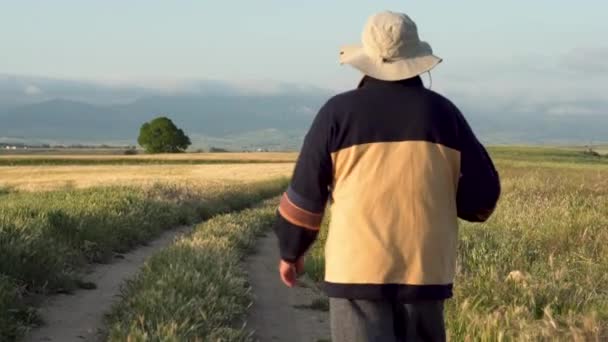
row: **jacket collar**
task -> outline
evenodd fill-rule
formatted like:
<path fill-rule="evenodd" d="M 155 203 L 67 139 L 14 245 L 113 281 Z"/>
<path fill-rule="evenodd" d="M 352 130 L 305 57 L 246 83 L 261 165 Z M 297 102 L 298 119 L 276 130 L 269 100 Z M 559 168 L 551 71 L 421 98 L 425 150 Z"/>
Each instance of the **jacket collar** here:
<path fill-rule="evenodd" d="M 423 83 L 420 77 L 416 76 L 411 78 L 397 81 L 384 81 L 365 75 L 357 87 L 359 88 L 371 86 L 386 85 L 399 85 L 411 87 L 423 87 Z"/>

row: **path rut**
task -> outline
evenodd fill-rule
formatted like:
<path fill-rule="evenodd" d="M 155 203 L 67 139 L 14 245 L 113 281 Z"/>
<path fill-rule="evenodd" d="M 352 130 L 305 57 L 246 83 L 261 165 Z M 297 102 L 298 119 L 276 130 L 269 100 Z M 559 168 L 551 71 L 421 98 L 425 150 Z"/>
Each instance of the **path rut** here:
<path fill-rule="evenodd" d="M 256 252 L 249 257 L 247 267 L 250 282 L 255 297 L 253 305 L 249 313 L 247 323 L 248 328 L 253 331 L 256 341 L 266 342 L 279 341 L 299 341 L 304 342 L 329 341 L 330 333 L 328 312 L 301 308 L 303 306 L 309 306 L 316 299 L 323 298 L 322 294 L 308 287 L 298 287 L 290 289 L 283 285 L 279 277 L 278 270 L 279 252 L 276 237 L 271 233 L 259 240 Z"/>
<path fill-rule="evenodd" d="M 80 290 L 68 295 L 55 295 L 48 298 L 39 311 L 46 325 L 31 331 L 26 337 L 24 341 L 50 341 L 54 342 L 89 341 L 98 341 L 103 337 L 104 316 L 110 309 L 120 291 L 121 284 L 126 280 L 136 275 L 147 259 L 161 249 L 169 245 L 178 237 L 189 231 L 190 226 L 164 232 L 160 237 L 144 246 L 125 254 L 123 259 L 117 259 L 111 264 L 95 266 L 91 273 L 87 274 L 83 279 L 97 284 L 97 288 L 93 290 Z"/>

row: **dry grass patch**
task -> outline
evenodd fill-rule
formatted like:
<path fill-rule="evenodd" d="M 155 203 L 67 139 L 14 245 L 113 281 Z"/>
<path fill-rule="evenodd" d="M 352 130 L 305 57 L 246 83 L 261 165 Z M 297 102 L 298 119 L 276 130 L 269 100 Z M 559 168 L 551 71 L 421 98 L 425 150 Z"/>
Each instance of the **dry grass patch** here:
<path fill-rule="evenodd" d="M 243 183 L 281 177 L 289 177 L 293 168 L 293 163 L 266 163 L 264 164 L 240 164 L 184 165 L 113 165 L 91 166 L 32 166 L 0 167 L 0 188 L 10 188 L 22 191 L 45 191 L 66 188 L 84 188 L 102 186 L 142 185 L 147 186 L 159 183 L 201 187 Z"/>

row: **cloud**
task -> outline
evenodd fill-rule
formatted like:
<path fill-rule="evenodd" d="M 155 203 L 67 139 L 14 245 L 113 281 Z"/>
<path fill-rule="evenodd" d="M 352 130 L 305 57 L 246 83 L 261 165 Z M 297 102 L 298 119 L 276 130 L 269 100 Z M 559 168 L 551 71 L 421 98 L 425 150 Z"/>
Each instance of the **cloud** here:
<path fill-rule="evenodd" d="M 316 109 L 306 105 L 294 105 L 296 106 L 292 106 L 289 111 L 296 114 L 307 115 L 313 115 L 316 113 Z"/>
<path fill-rule="evenodd" d="M 571 50 L 562 57 L 559 62 L 559 66 L 564 67 L 567 71 L 585 74 L 588 75 L 599 74 L 608 75 L 608 46 L 604 46 L 602 47 L 584 47 Z"/>
<path fill-rule="evenodd" d="M 261 79 L 255 80 L 211 80 L 205 79 L 161 78 L 132 78 L 111 77 L 103 79 L 89 80 L 90 83 L 99 85 L 110 88 L 118 89 L 137 88 L 167 95 L 217 94 L 231 94 L 250 95 L 254 96 L 261 95 L 275 95 L 299 93 L 329 93 L 328 91 L 314 86 Z"/>
<path fill-rule="evenodd" d="M 545 113 L 549 115 L 561 116 L 574 115 L 599 115 L 608 114 L 608 109 L 596 108 L 589 104 L 581 103 L 576 104 L 557 104 L 546 109 Z"/>
<path fill-rule="evenodd" d="M 33 96 L 38 95 L 42 93 L 42 90 L 38 87 L 34 85 L 27 85 L 24 89 L 24 93 L 27 95 Z"/>
<path fill-rule="evenodd" d="M 608 98 L 604 92 L 608 65 L 608 48 L 581 48 L 556 56 L 542 56 L 535 55 L 515 57 L 501 62 L 489 61 L 483 65 L 456 66 L 445 72 L 440 69 L 435 73 L 437 80 L 434 87 L 454 100 L 456 104 L 476 113 L 528 113 L 563 116 L 608 115 Z"/>

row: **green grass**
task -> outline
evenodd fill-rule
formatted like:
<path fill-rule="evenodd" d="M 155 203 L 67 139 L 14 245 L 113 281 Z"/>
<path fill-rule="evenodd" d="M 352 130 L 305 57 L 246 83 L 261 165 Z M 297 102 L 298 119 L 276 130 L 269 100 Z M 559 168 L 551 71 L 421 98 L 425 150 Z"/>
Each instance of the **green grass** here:
<path fill-rule="evenodd" d="M 583 149 L 578 150 L 570 148 L 544 147 L 534 147 L 497 146 L 488 148 L 492 157 L 500 160 L 512 162 L 516 161 L 519 162 L 534 163 L 538 162 L 547 163 L 557 163 L 561 165 L 566 164 L 588 164 L 593 166 L 602 165 L 608 166 L 608 155 L 598 157 L 584 153 Z"/>
<path fill-rule="evenodd" d="M 293 163 L 293 160 L 266 160 L 258 159 L 260 160 L 218 159 L 172 159 L 132 158 L 105 158 L 101 159 L 89 158 L 81 158 L 83 159 L 74 158 L 0 158 L 0 166 L 57 166 L 110 165 L 194 165 L 217 164 L 257 164 L 280 163 Z"/>
<path fill-rule="evenodd" d="M 115 187 L 35 193 L 10 192 L 2 195 L 0 203 L 0 330 L 0 340 L 11 340 L 21 336 L 25 328 L 38 320 L 30 305 L 31 294 L 43 294 L 72 291 L 80 286 L 92 286 L 79 282 L 80 274 L 90 262 L 109 262 L 115 253 L 125 252 L 157 236 L 164 230 L 180 225 L 191 224 L 218 214 L 246 207 L 265 198 L 277 195 L 286 187 L 286 180 L 275 180 L 246 185 L 232 185 L 200 193 L 189 189 L 167 186 L 158 186 L 147 189 L 132 187 Z"/>
<path fill-rule="evenodd" d="M 297 309 L 306 309 L 310 310 L 328 312 L 329 310 L 329 302 L 328 298 L 324 297 L 320 297 L 312 300 L 313 301 L 309 304 L 304 304 L 296 305 L 292 306 Z"/>
<path fill-rule="evenodd" d="M 451 339 L 457 341 L 534 340 L 608 340 L 608 210 L 608 169 L 586 158 L 573 158 L 570 151 L 561 156 L 561 151 L 546 159 L 541 156 L 549 154 L 544 149 L 509 149 L 493 150 L 502 178 L 503 195 L 494 216 L 485 224 L 461 223 L 455 295 L 446 305 L 446 324 Z M 305 266 L 311 278 L 320 281 L 323 276 L 323 244 L 328 224 L 324 224 L 319 242 L 312 249 Z"/>
<path fill-rule="evenodd" d="M 123 289 L 121 298 L 107 318 L 109 341 L 247 341 L 250 334 L 242 326 L 245 313 L 252 300 L 248 283 L 241 262 L 245 254 L 253 248 L 257 237 L 268 229 L 274 221 L 277 199 L 266 201 L 261 207 L 216 217 L 197 226 L 193 234 L 180 240 L 170 247 L 153 256 L 135 278 L 129 281 Z"/>

